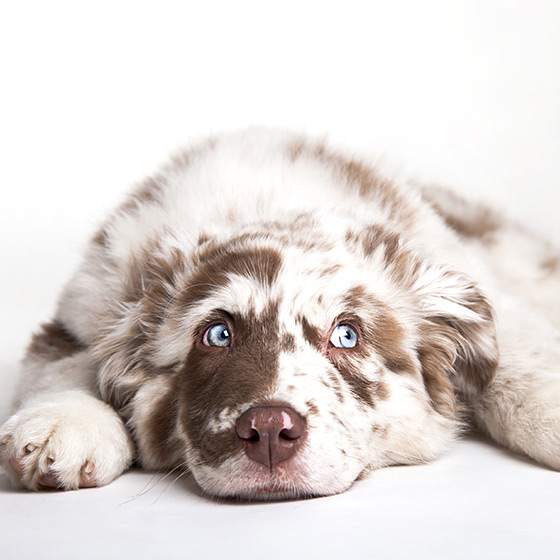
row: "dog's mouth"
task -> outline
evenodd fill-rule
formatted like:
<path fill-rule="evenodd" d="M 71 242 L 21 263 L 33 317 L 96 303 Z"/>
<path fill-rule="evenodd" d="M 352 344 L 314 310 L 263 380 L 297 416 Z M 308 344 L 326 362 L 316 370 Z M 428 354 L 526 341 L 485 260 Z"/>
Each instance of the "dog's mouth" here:
<path fill-rule="evenodd" d="M 263 501 L 296 500 L 314 497 L 321 494 L 312 491 L 303 480 L 289 482 L 285 480 L 280 480 L 272 474 L 268 480 L 259 480 L 252 479 L 250 483 L 246 481 L 242 481 L 234 487 L 221 493 L 222 497 L 239 499 L 251 501 Z"/>
<path fill-rule="evenodd" d="M 198 483 L 205 492 L 219 498 L 253 501 L 265 501 L 298 500 L 321 497 L 339 493 L 344 491 L 351 485 L 352 481 L 345 483 L 333 475 L 325 477 L 317 476 L 299 461 L 286 461 L 277 465 L 272 470 L 251 460 L 244 456 L 236 456 L 229 464 L 221 466 L 218 471 L 193 473 Z"/>
<path fill-rule="evenodd" d="M 237 451 L 218 466 L 205 466 L 199 462 L 192 471 L 198 483 L 206 493 L 220 498 L 248 500 L 295 500 L 336 494 L 347 489 L 354 479 L 346 480 L 352 474 L 336 472 L 330 461 L 313 460 L 308 448 L 308 429 L 306 419 L 287 404 L 275 402 L 249 408 L 238 418 L 235 429 Z M 317 461 L 316 467 L 310 465 Z"/>
<path fill-rule="evenodd" d="M 266 501 L 300 499 L 308 498 L 313 495 L 300 486 L 283 484 L 278 482 L 272 482 L 249 488 L 246 493 L 241 493 L 240 496 L 251 500 L 260 501 L 258 500 Z"/>

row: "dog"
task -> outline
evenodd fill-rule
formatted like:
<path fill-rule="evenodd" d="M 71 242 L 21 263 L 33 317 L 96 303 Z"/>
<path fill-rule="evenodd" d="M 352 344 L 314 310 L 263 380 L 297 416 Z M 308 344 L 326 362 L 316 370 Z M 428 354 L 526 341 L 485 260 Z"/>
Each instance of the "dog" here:
<path fill-rule="evenodd" d="M 424 463 L 438 457 L 467 426 L 475 426 L 503 445 L 558 471 L 560 465 L 560 250 L 494 211 L 444 190 L 388 179 L 365 160 L 322 142 L 284 131 L 253 129 L 208 139 L 185 150 L 139 186 L 102 225 L 89 244 L 82 264 L 62 293 L 54 319 L 33 335 L 23 363 L 16 411 L 0 430 L 0 464 L 16 485 L 33 490 L 56 488 L 67 490 L 109 484 L 135 461 L 145 469 L 189 471 L 204 491 L 213 496 L 255 499 L 288 499 L 330 495 L 346 491 L 356 480 L 385 465 Z"/>

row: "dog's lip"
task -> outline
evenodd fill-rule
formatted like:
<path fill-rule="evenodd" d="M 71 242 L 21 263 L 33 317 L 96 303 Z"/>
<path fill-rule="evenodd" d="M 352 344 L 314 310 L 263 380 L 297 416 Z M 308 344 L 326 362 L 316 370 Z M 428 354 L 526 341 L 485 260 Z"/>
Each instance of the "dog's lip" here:
<path fill-rule="evenodd" d="M 244 497 L 250 500 L 272 500 L 299 499 L 308 497 L 312 494 L 303 487 L 296 484 L 290 485 L 271 482 L 244 488 L 237 494 L 241 497 Z"/>
<path fill-rule="evenodd" d="M 269 495 L 273 496 L 284 495 L 288 495 L 292 496 L 305 494 L 307 493 L 305 479 L 300 472 L 286 471 L 285 467 L 278 469 L 278 466 L 273 472 L 267 471 L 267 473 L 255 477 L 254 473 L 250 480 L 245 486 L 245 491 L 254 496 L 264 496 Z"/>
<path fill-rule="evenodd" d="M 284 485 L 280 483 L 275 482 L 265 483 L 261 485 L 258 485 L 250 490 L 259 493 L 281 493 L 298 491 L 299 488 L 292 486 Z"/>

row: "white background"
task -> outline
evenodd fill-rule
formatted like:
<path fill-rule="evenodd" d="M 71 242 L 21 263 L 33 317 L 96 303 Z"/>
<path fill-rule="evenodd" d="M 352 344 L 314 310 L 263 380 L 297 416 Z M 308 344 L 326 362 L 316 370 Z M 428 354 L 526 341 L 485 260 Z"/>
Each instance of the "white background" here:
<path fill-rule="evenodd" d="M 560 241 L 560 2 L 554 1 L 378 1 L 362 2 L 133 1 L 51 2 L 0 2 L 0 314 L 0 420 L 6 417 L 17 365 L 31 330 L 52 314 L 58 291 L 75 266 L 88 235 L 125 192 L 184 142 L 211 133 L 253 125 L 272 125 L 320 134 L 379 158 L 399 175 L 447 184 L 462 192 L 491 202 L 553 240 Z M 0 483 L 0 554 L 4 558 L 64 558 L 112 556 L 161 557 L 167 553 L 191 558 L 240 557 L 257 554 L 275 558 L 423 558 L 558 558 L 560 547 L 560 476 L 475 438 L 456 444 L 448 456 L 429 466 L 383 470 L 342 496 L 305 502 L 259 505 L 222 504 L 207 500 L 181 480 L 168 488 L 168 481 L 123 506 L 151 480 L 151 475 L 132 472 L 105 489 L 64 494 L 31 495 L 11 492 L 4 478 Z"/>

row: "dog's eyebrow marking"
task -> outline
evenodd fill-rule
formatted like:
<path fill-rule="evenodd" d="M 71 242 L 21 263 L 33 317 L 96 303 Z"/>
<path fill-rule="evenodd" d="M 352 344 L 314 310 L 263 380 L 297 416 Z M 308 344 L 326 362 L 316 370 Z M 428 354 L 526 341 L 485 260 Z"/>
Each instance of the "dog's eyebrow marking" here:
<path fill-rule="evenodd" d="M 229 250 L 222 246 L 218 246 L 201 252 L 198 256 L 199 261 L 196 267 L 196 272 L 189 280 L 187 285 L 179 299 L 180 303 L 186 307 L 190 307 L 213 294 L 218 289 L 228 285 L 233 274 L 252 280 L 265 287 L 269 287 L 276 281 L 282 266 L 282 257 L 276 249 L 268 247 L 257 247 Z"/>

